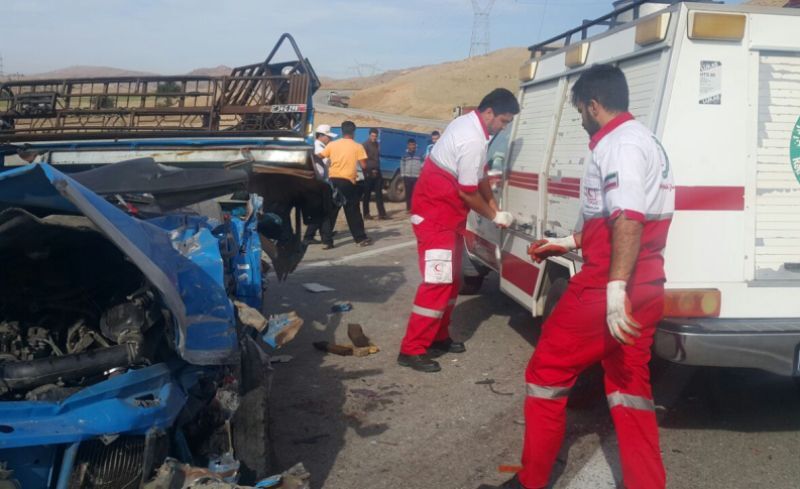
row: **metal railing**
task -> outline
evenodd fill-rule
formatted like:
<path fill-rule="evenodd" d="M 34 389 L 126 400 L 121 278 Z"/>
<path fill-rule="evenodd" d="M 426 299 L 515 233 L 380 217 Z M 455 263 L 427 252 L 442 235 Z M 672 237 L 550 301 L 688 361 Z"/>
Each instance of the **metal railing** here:
<path fill-rule="evenodd" d="M 311 95 L 320 85 L 318 78 L 290 35 L 284 33 L 263 63 L 234 68 L 228 76 L 154 76 L 12 81 L 0 84 L 0 142 L 12 142 L 60 139 L 95 139 L 188 136 L 195 137 L 220 136 L 304 135 L 309 117 Z M 272 59 L 286 40 L 290 44 L 297 59 L 289 62 L 275 63 Z"/>
<path fill-rule="evenodd" d="M 683 0 L 635 0 L 628 4 L 614 10 L 608 14 L 593 20 L 584 20 L 581 25 L 546 40 L 530 46 L 528 48 L 533 57 L 538 57 L 548 52 L 554 51 L 570 45 L 575 40 L 574 38 L 579 35 L 579 40 L 586 40 L 589 36 L 589 30 L 598 26 L 610 29 L 620 25 L 639 18 L 641 6 L 645 4 L 663 4 L 670 5 L 679 3 Z M 722 3 L 722 2 L 711 0 L 697 0 L 703 3 Z"/>

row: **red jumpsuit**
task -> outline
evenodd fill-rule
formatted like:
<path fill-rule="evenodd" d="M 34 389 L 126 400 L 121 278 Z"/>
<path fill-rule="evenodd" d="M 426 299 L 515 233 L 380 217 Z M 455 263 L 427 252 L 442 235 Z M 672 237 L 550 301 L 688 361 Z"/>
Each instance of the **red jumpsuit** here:
<path fill-rule="evenodd" d="M 418 246 L 419 266 L 423 280 L 417 290 L 406 332 L 401 344 L 400 353 L 408 355 L 424 355 L 432 342 L 444 340 L 449 337 L 450 318 L 455 305 L 459 289 L 464 230 L 469 209 L 459 195 L 459 191 L 474 192 L 478 190 L 478 183 L 485 176 L 486 158 L 489 136 L 488 131 L 476 111 L 455 119 L 446 129 L 426 160 L 414 190 L 411 219 Z"/>
<path fill-rule="evenodd" d="M 525 488 L 536 489 L 546 487 L 565 432 L 567 396 L 582 370 L 600 361 L 605 371 L 605 389 L 611 414 L 618 436 L 625 488 L 635 489 L 664 489 L 665 475 L 658 442 L 658 433 L 649 377 L 650 350 L 656 325 L 663 315 L 663 252 L 674 206 L 674 189 L 669 161 L 662 147 L 649 130 L 626 113 L 614 119 L 593 136 L 590 145 L 592 156 L 588 162 L 581 185 L 582 251 L 584 263 L 580 272 L 573 277 L 565 293 L 542 328 L 542 334 L 526 371 L 527 395 L 525 403 L 526 430 L 522 458 L 523 470 L 517 475 Z M 606 322 L 606 285 L 608 281 L 611 255 L 611 224 L 620 213 L 644 224 L 637 263 L 628 283 L 627 293 L 631 303 L 633 318 L 642 326 L 641 335 L 631 346 L 623 346 L 610 335 Z"/>

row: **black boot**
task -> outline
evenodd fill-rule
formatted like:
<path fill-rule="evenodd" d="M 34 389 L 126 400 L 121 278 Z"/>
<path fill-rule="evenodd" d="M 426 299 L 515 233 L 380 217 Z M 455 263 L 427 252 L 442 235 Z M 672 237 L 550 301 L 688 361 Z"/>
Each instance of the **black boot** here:
<path fill-rule="evenodd" d="M 466 352 L 465 344 L 462 342 L 455 342 L 450 338 L 447 339 L 433 342 L 429 348 L 429 355 L 436 357 L 440 356 L 446 353 L 462 353 Z"/>
<path fill-rule="evenodd" d="M 402 366 L 411 368 L 418 371 L 431 373 L 440 371 L 441 369 L 439 363 L 431 359 L 426 355 L 408 355 L 400 353 L 397 359 L 397 363 Z"/>

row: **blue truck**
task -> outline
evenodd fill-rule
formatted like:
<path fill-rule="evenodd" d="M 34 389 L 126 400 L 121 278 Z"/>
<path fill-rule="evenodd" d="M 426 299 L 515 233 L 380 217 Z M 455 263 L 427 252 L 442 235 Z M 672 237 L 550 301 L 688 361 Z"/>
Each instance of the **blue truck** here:
<path fill-rule="evenodd" d="M 144 485 L 168 456 L 192 465 L 209 466 L 217 456 L 229 451 L 238 463 L 240 482 L 251 483 L 271 473 L 272 453 L 268 437 L 269 343 L 270 324 L 260 313 L 268 255 L 279 277 L 291 271 L 304 252 L 294 253 L 299 239 L 287 239 L 284 227 L 292 205 L 312 207 L 315 181 L 311 164 L 312 96 L 320 82 L 288 33 L 283 35 L 264 62 L 233 69 L 229 76 L 136 77 L 0 82 L 0 256 L 4 257 L 0 279 L 0 488 L 135 488 Z M 298 54 L 296 60 L 277 62 L 272 59 L 285 42 Z"/>
<path fill-rule="evenodd" d="M 402 202 L 405 198 L 405 189 L 403 180 L 400 174 L 400 160 L 405 154 L 408 140 L 414 138 L 417 143 L 417 151 L 420 155 L 424 154 L 426 147 L 431 141 L 430 134 L 380 127 L 375 127 L 378 131 L 378 138 L 381 150 L 381 168 L 389 200 L 395 202 Z M 369 131 L 374 127 L 357 127 L 355 136 L 355 140 L 362 143 L 368 140 Z M 341 127 L 332 128 L 334 133 L 341 135 Z"/>

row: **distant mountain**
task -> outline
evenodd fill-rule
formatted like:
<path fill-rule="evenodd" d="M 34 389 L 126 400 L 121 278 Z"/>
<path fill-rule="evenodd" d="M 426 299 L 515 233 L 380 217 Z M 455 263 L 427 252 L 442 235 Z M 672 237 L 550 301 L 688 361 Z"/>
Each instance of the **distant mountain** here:
<path fill-rule="evenodd" d="M 224 65 L 220 65 L 215 67 L 209 68 L 199 68 L 191 71 L 186 74 L 192 76 L 221 76 L 230 75 L 232 68 Z"/>
<path fill-rule="evenodd" d="M 35 74 L 25 75 L 25 78 L 33 79 L 62 78 L 84 78 L 107 77 L 148 76 L 159 76 L 162 74 L 152 72 L 129 70 L 112 67 L 100 66 L 90 66 L 78 65 Z M 231 68 L 224 65 L 213 67 L 198 68 L 187 73 L 185 75 L 196 76 L 221 76 L 230 74 Z"/>
<path fill-rule="evenodd" d="M 766 6 L 781 7 L 788 6 L 788 0 L 750 0 L 743 3 L 751 5 Z"/>
<path fill-rule="evenodd" d="M 143 76 L 154 76 L 159 75 L 156 73 L 121 69 L 112 67 L 98 66 L 80 66 L 72 66 L 42 73 L 26 75 L 26 78 L 38 79 L 55 78 L 83 78 L 106 77 Z"/>
<path fill-rule="evenodd" d="M 375 75 L 369 76 L 340 79 L 322 76 L 320 78 L 323 88 L 328 89 L 353 90 L 359 90 L 390 82 L 394 79 L 418 68 L 417 66 L 410 68 L 390 70 Z"/>

